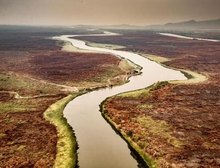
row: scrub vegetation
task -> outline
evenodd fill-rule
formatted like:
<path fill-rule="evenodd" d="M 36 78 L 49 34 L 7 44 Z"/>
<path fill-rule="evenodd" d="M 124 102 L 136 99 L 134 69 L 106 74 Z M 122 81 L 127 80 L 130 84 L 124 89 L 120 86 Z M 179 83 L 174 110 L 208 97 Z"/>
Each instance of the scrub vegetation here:
<path fill-rule="evenodd" d="M 153 85 L 149 88 L 121 94 L 108 99 L 103 104 L 103 114 L 112 124 L 145 160 L 150 167 L 220 167 L 219 121 L 220 117 L 219 108 L 219 89 L 219 62 L 220 64 L 219 42 L 208 42 L 204 41 L 180 39 L 169 37 L 164 37 L 155 32 L 143 31 L 138 32 L 130 31 L 125 31 L 123 36 L 117 38 L 113 37 L 87 38 L 95 42 L 111 42 L 118 45 L 123 45 L 127 47 L 126 50 L 130 50 L 140 53 L 144 56 L 150 59 L 167 66 L 181 70 L 190 79 L 186 81 L 164 82 Z M 215 36 L 219 36 L 218 31 Z M 206 32 L 206 35 L 210 32 Z"/>
<path fill-rule="evenodd" d="M 63 110 L 67 103 L 86 90 L 101 87 L 117 84 L 125 82 L 125 80 L 119 76 L 128 76 L 128 72 L 119 66 L 121 60 L 113 55 L 98 53 L 67 52 L 62 50 L 63 42 L 52 40 L 51 37 L 63 34 L 77 34 L 86 33 L 86 31 L 80 30 L 74 30 L 59 28 L 42 28 L 28 27 L 0 26 L 0 167 L 34 167 L 38 168 L 57 167 L 74 167 L 76 164 L 76 141 L 72 130 L 63 117 Z"/>

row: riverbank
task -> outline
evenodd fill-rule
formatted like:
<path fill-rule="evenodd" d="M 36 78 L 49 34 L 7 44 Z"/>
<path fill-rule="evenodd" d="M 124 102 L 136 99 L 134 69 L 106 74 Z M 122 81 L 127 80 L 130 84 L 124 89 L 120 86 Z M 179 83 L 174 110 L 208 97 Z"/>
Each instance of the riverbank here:
<path fill-rule="evenodd" d="M 125 140 L 129 147 L 131 151 L 131 153 L 134 153 L 136 159 L 142 167 L 148 167 L 153 168 L 157 167 L 157 165 L 155 161 L 153 160 L 151 156 L 143 152 L 142 150 L 137 143 L 130 138 L 122 129 L 120 129 L 119 125 L 118 125 L 108 115 L 108 111 L 105 105 L 111 98 L 107 98 L 100 104 L 100 110 L 104 119 L 109 123 L 114 130 L 121 138 Z M 112 97 L 113 98 L 118 95 L 116 95 Z M 125 93 L 129 93 L 131 92 L 127 92 Z"/>
<path fill-rule="evenodd" d="M 165 63 L 172 60 L 173 59 L 169 59 L 164 57 L 153 55 L 143 54 L 143 56 L 150 60 L 162 65 L 162 66 L 176 70 L 178 70 L 184 74 L 186 76 L 187 80 L 183 80 L 169 81 L 169 83 L 178 84 L 193 84 L 200 83 L 204 82 L 208 80 L 208 75 L 203 74 L 191 71 L 188 69 L 180 69 L 169 66 L 168 66 L 165 64 L 163 63 Z"/>
<path fill-rule="evenodd" d="M 143 141 L 139 141 L 139 139 L 142 139 L 144 133 L 144 136 L 153 136 L 151 135 L 147 135 L 143 132 L 143 128 L 138 129 L 134 127 L 140 126 L 140 124 L 149 129 L 150 134 L 158 136 L 162 138 L 166 138 L 168 143 L 176 148 L 180 148 L 183 143 L 171 135 L 172 133 L 169 128 L 170 126 L 165 122 L 158 120 L 154 120 L 153 118 L 145 116 L 144 114 L 138 114 L 138 122 L 130 121 L 125 121 L 129 118 L 123 118 L 124 114 L 120 115 L 121 114 L 113 114 L 113 111 L 114 105 L 110 105 L 114 99 L 122 98 L 137 99 L 142 99 L 143 102 L 143 97 L 149 97 L 154 90 L 159 90 L 171 84 L 177 85 L 178 84 L 193 84 L 203 82 L 207 80 L 207 77 L 190 71 L 185 70 L 181 70 L 188 79 L 187 80 L 179 81 L 159 82 L 150 86 L 146 88 L 135 91 L 132 91 L 116 95 L 107 99 L 103 101 L 101 105 L 100 110 L 103 116 L 109 124 L 113 127 L 115 131 L 119 133 L 122 138 L 126 141 L 131 148 L 137 152 L 137 153 L 146 164 L 148 166 L 151 168 L 161 167 L 165 167 L 169 165 L 165 160 L 165 159 L 160 156 L 159 159 L 153 155 L 149 153 L 145 150 L 145 147 L 150 145 Z M 155 61 L 161 65 L 166 58 L 159 57 L 150 55 L 148 59 Z M 145 108 L 149 109 L 153 108 L 151 104 L 138 104 L 139 108 L 145 109 Z M 122 122 L 117 122 L 118 119 L 122 120 Z M 148 138 L 148 142 L 152 140 L 151 138 Z"/>
<path fill-rule="evenodd" d="M 54 162 L 54 167 L 57 168 L 77 167 L 77 140 L 75 136 L 74 131 L 67 121 L 67 119 L 65 118 L 63 113 L 64 109 L 68 103 L 77 97 L 88 92 L 89 92 L 103 88 L 106 88 L 106 86 L 99 85 L 94 87 L 94 86 L 86 88 L 84 87 L 83 91 L 73 93 L 49 106 L 49 107 L 44 113 L 44 118 L 56 127 L 58 139 L 57 143 L 56 152 L 56 158 Z M 119 66 L 120 69 L 128 75 L 126 75 L 117 76 L 113 78 L 109 78 L 109 86 L 113 87 L 114 86 L 119 85 L 119 83 L 118 82 L 114 82 L 116 77 L 119 82 L 122 84 L 128 82 L 129 77 L 133 75 L 137 75 L 138 74 L 132 72 L 139 70 L 139 67 L 135 65 L 127 60 L 126 61 L 125 59 L 120 61 Z"/>
<path fill-rule="evenodd" d="M 75 136 L 73 131 L 69 124 L 68 125 L 67 121 L 63 116 L 63 111 L 66 105 L 76 97 L 84 93 L 73 93 L 58 101 L 50 106 L 44 113 L 44 118 L 56 127 L 58 139 L 57 142 L 56 151 L 56 158 L 54 162 L 54 166 L 52 167 L 59 168 L 76 167 L 77 161 L 77 151 L 76 153 L 77 148 L 77 144 Z"/>
<path fill-rule="evenodd" d="M 52 167 L 54 164 L 58 167 L 62 167 L 63 158 L 67 158 L 74 149 L 69 147 L 75 146 L 74 136 L 72 130 L 71 131 L 64 118 L 61 117 L 62 110 L 66 104 L 68 102 L 77 95 L 81 94 L 83 90 L 88 90 L 101 87 L 105 87 L 109 85 L 109 79 L 116 78 L 117 75 L 126 75 L 126 72 L 119 67 L 120 61 L 117 57 L 107 54 L 84 53 L 74 52 L 73 53 L 61 51 L 62 43 L 47 38 L 52 34 L 35 32 L 27 34 L 21 32 L 5 33 L 0 32 L 0 40 L 2 45 L 0 47 L 0 114 L 0 167 L 17 167 L 21 166 L 28 167 Z M 44 115 L 45 110 L 47 119 L 51 118 L 58 127 L 45 120 Z M 65 163 L 75 162 L 74 158 L 65 159 Z M 120 83 L 126 82 L 120 78 L 116 81 Z M 74 95 L 67 96 L 72 92 Z M 87 85 L 82 86 L 83 82 Z M 65 136 L 62 134 L 65 132 Z"/>
<path fill-rule="evenodd" d="M 159 87 L 152 86 L 153 89 L 145 89 L 134 92 L 124 93 L 111 98 L 107 99 L 104 106 L 106 110 L 105 115 L 112 120 L 115 124 L 116 129 L 124 132 L 126 137 L 128 137 L 140 147 L 141 151 L 148 155 L 157 163 L 157 167 L 219 167 L 219 153 L 220 145 L 218 142 L 220 135 L 218 129 L 219 126 L 218 121 L 220 119 L 219 110 L 219 79 L 218 75 L 219 57 L 218 44 L 211 42 L 202 42 L 200 41 L 162 37 L 150 33 L 145 36 L 133 39 L 134 35 L 130 38 L 136 41 L 127 42 L 133 50 L 143 53 L 143 48 L 147 54 L 149 52 L 154 55 L 151 59 L 170 67 L 183 70 L 187 73 L 187 77 L 192 79 L 185 82 L 184 81 L 164 83 Z M 136 42 L 142 38 L 151 40 L 148 45 L 142 46 L 136 46 Z M 126 39 L 130 36 L 125 34 Z M 161 46 L 158 50 L 157 44 Z M 160 55 L 160 57 L 155 57 L 155 55 Z M 118 41 L 124 41 L 123 38 Z M 117 43 L 115 39 L 116 44 L 123 44 Z M 190 72 L 188 75 L 188 69 Z"/>
<path fill-rule="evenodd" d="M 125 92 L 111 97 L 104 100 L 100 106 L 100 110 L 104 119 L 108 122 L 117 133 L 127 142 L 131 149 L 135 151 L 136 155 L 140 155 L 140 162 L 145 162 L 145 166 L 150 168 L 165 167 L 170 165 L 166 163 L 165 159 L 160 156 L 160 158 L 155 159 L 155 156 L 145 151 L 145 147 L 150 145 L 143 141 L 144 136 L 153 136 L 151 134 L 167 139 L 166 140 L 169 144 L 177 148 L 180 148 L 183 142 L 180 141 L 171 135 L 172 133 L 169 128 L 170 126 L 165 122 L 158 120 L 154 120 L 153 118 L 145 116 L 144 114 L 137 114 L 139 122 L 134 122 L 134 119 L 128 119 L 130 115 L 126 114 L 129 110 L 126 107 L 121 110 L 123 114 L 118 114 L 117 112 L 113 112 L 114 106 L 111 101 L 115 101 L 118 97 L 121 102 L 121 98 L 128 98 L 130 102 L 132 98 L 133 99 L 142 99 L 143 102 L 143 97 L 149 97 L 154 90 L 158 90 L 167 86 L 171 84 L 177 85 L 178 84 L 193 84 L 203 82 L 207 80 L 205 76 L 189 71 L 185 70 L 181 70 L 184 74 L 189 79 L 180 81 L 159 82 L 152 85 L 146 88 L 134 91 Z M 151 55 L 149 59 L 154 61 L 157 60 L 156 62 L 163 65 L 162 62 L 167 58 L 163 58 Z M 153 108 L 151 104 L 138 104 L 139 108 L 145 109 L 145 108 L 149 109 Z M 143 128 L 140 128 L 140 124 L 149 129 L 150 134 L 148 135 L 143 130 Z M 148 141 L 151 141 L 152 139 L 148 137 Z M 124 110 L 128 110 L 126 113 Z M 122 120 L 121 122 L 118 120 Z M 165 67 L 169 68 L 168 66 Z M 127 117 L 124 116 L 127 115 Z M 142 141 L 139 140 L 142 139 Z"/>
<path fill-rule="evenodd" d="M 100 116 L 98 112 L 98 107 L 101 102 L 108 97 L 122 92 L 143 88 L 159 80 L 172 80 L 185 79 L 184 75 L 178 71 L 167 69 L 162 66 L 148 60 L 137 54 L 129 52 L 121 51 L 90 47 L 86 46 L 83 42 L 73 39 L 68 39 L 74 45 L 84 49 L 101 51 L 111 53 L 120 57 L 130 60 L 130 63 L 126 62 L 122 64 L 122 67 L 126 67 L 133 62 L 137 64 L 142 67 L 142 75 L 130 78 L 130 82 L 122 86 L 118 87 L 114 87 L 111 89 L 104 89 L 89 93 L 79 97 L 69 103 L 65 109 L 64 114 L 67 119 L 69 124 L 74 128 L 79 144 L 79 166 L 86 167 L 120 167 L 135 166 L 135 161 L 129 155 L 128 149 L 118 137 L 114 133 L 103 120 Z M 145 79 L 151 75 L 151 70 L 157 76 L 153 76 L 148 80 Z M 70 111 L 74 107 L 83 114 Z M 114 162 L 107 162 L 107 160 L 110 156 Z M 88 101 L 86 108 L 81 105 Z M 167 76 L 161 76 L 160 73 L 165 73 Z M 89 138 L 92 143 L 87 142 Z M 94 160 L 101 160 L 98 162 L 94 162 Z M 65 35 L 62 38 L 67 40 Z M 104 140 L 108 138 L 108 141 Z M 92 130 L 96 130 L 95 132 Z M 119 158 L 122 157 L 123 159 Z M 140 161 L 139 159 L 136 160 Z"/>

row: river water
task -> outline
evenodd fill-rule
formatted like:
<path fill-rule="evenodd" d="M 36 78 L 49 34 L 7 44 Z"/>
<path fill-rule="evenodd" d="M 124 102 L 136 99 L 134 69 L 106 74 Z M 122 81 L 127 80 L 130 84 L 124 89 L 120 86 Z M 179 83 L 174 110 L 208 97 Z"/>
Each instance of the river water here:
<path fill-rule="evenodd" d="M 70 42 L 73 45 L 78 48 L 100 52 L 105 52 L 109 53 L 128 59 L 137 64 L 143 67 L 141 75 L 131 77 L 130 82 L 123 85 L 110 88 L 101 89 L 87 93 L 76 98 L 67 105 L 64 110 L 64 115 L 68 122 L 74 130 L 76 135 L 79 147 L 78 154 L 78 159 L 80 168 L 137 168 L 138 164 L 136 160 L 132 157 L 131 152 L 126 143 L 120 136 L 115 133 L 115 132 L 102 116 L 100 110 L 99 106 L 103 100 L 104 100 L 108 97 L 124 92 L 139 89 L 144 88 L 158 81 L 173 80 L 185 80 L 186 78 L 183 74 L 178 71 L 166 68 L 141 56 L 137 54 L 125 51 L 119 51 L 101 48 L 91 47 L 86 45 L 83 41 L 75 39 L 73 35 L 64 35 L 55 38 L 57 39 Z M 117 35 L 115 34 L 110 34 L 110 33 L 106 35 Z M 94 36 L 102 36 L 100 35 L 91 35 Z"/>
<path fill-rule="evenodd" d="M 176 34 L 168 33 L 158 33 L 161 35 L 173 37 L 185 39 L 194 40 L 206 41 L 215 42 L 219 42 L 219 40 L 213 39 L 198 38 L 194 37 L 196 38 L 192 37 L 186 36 Z"/>

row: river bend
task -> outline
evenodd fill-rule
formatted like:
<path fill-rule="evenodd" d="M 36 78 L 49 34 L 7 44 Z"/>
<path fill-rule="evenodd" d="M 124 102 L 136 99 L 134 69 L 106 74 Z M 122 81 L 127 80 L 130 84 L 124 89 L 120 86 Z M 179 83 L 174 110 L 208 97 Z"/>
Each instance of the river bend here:
<path fill-rule="evenodd" d="M 124 92 L 144 88 L 158 81 L 177 80 L 185 80 L 186 78 L 183 74 L 178 71 L 166 68 L 137 54 L 131 52 L 114 50 L 87 46 L 85 42 L 80 40 L 74 39 L 73 38 L 80 35 L 64 35 L 55 38 L 57 39 L 70 42 L 75 47 L 82 49 L 100 52 L 105 52 L 128 59 L 143 68 L 141 75 L 131 77 L 130 82 L 120 86 L 96 90 L 80 96 L 71 101 L 64 109 L 64 116 L 75 131 L 79 147 L 78 154 L 78 159 L 80 168 L 137 168 L 139 163 L 131 156 L 131 152 L 124 140 L 118 135 L 115 132 L 102 116 L 99 110 L 99 105 L 108 97 Z M 107 35 L 118 35 L 113 33 L 106 34 Z M 89 35 L 92 36 L 104 36 L 99 34 L 100 35 Z"/>

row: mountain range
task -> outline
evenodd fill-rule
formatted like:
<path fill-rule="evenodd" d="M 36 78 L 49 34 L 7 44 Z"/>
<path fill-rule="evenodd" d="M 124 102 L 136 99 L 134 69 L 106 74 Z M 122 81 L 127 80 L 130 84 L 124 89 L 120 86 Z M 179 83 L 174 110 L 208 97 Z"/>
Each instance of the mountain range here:
<path fill-rule="evenodd" d="M 154 25 L 146 26 L 147 29 L 158 29 L 175 30 L 190 30 L 207 29 L 216 30 L 220 30 L 220 19 L 214 19 L 216 20 L 211 20 L 199 21 L 191 20 L 182 22 L 174 23 L 169 23 L 162 25 Z"/>
<path fill-rule="evenodd" d="M 213 19 L 215 20 L 210 20 L 200 21 L 192 20 L 181 22 L 173 23 L 169 23 L 161 25 L 156 25 L 140 26 L 124 24 L 118 25 L 98 26 L 102 28 L 113 29 L 130 29 L 153 30 L 206 30 L 220 30 L 220 19 Z"/>

